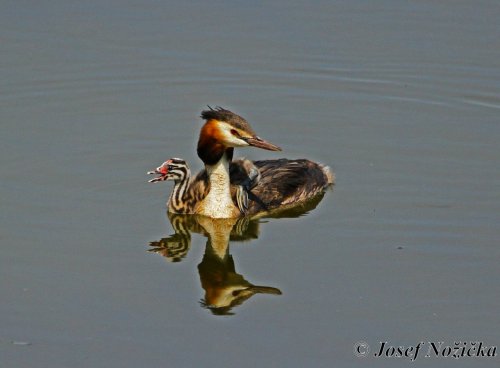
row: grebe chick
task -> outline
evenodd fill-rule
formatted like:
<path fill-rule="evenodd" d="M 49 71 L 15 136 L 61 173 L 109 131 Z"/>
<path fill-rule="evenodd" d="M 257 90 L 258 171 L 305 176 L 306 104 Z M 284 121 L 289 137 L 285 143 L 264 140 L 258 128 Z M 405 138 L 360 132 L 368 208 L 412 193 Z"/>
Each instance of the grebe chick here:
<path fill-rule="evenodd" d="M 148 181 L 154 183 L 162 181 L 174 181 L 174 187 L 167 203 L 168 212 L 176 214 L 194 214 L 198 212 L 197 207 L 202 199 L 206 197 L 210 189 L 210 182 L 209 182 L 207 173 L 204 169 L 194 177 L 192 177 L 189 167 L 185 160 L 178 158 L 173 158 L 166 161 L 156 169 L 147 173 L 160 175 Z M 231 174 L 230 185 L 231 197 L 234 205 L 238 207 L 239 211 L 244 215 L 248 207 L 248 191 L 256 185 L 260 177 L 260 172 L 249 160 L 243 159 L 239 159 L 230 163 L 229 169 Z"/>

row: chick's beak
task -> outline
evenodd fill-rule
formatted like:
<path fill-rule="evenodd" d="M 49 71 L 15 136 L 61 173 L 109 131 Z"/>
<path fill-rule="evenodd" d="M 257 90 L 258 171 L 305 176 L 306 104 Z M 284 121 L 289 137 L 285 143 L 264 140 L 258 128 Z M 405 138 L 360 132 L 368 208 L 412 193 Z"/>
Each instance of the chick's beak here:
<path fill-rule="evenodd" d="M 254 137 L 247 138 L 245 139 L 247 143 L 251 146 L 268 150 L 273 151 L 279 151 L 283 150 L 279 147 L 269 142 L 268 142 L 257 136 L 252 136 Z"/>
<path fill-rule="evenodd" d="M 150 175 L 159 174 L 159 176 L 152 179 L 147 182 L 152 183 L 153 183 L 161 181 L 165 181 L 167 179 L 168 169 L 168 161 L 159 166 L 155 170 L 149 171 L 146 173 Z"/>

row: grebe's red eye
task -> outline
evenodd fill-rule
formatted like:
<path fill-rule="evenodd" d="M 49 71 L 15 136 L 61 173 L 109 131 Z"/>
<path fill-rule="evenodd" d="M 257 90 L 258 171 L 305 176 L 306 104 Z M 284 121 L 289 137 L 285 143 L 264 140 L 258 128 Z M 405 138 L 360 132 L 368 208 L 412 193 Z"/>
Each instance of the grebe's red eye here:
<path fill-rule="evenodd" d="M 230 129 L 232 130 L 230 131 L 232 135 L 239 137 L 240 135 L 238 131 L 234 129 Z"/>

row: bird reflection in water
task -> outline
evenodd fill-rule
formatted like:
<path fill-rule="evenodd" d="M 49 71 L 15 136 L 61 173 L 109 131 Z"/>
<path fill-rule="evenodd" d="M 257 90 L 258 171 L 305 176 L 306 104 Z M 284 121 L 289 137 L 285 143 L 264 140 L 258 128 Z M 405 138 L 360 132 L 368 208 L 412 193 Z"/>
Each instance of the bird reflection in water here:
<path fill-rule="evenodd" d="M 204 256 L 198 267 L 201 285 L 205 292 L 204 297 L 200 304 L 216 315 L 231 315 L 233 308 L 240 305 L 257 294 L 282 295 L 280 289 L 273 287 L 255 285 L 245 279 L 243 275 L 237 273 L 233 257 L 230 253 L 230 242 L 252 241 L 258 238 L 259 230 L 262 220 L 245 218 L 216 219 L 198 215 L 183 215 L 166 212 L 175 233 L 165 238 L 151 242 L 149 251 L 162 255 L 172 262 L 180 262 L 187 254 L 191 245 L 191 233 L 201 234 L 207 238 Z M 281 213 L 275 217 L 284 218 L 299 217 L 314 209 L 321 200 L 325 194 L 321 194 L 310 201 L 300 206 Z"/>

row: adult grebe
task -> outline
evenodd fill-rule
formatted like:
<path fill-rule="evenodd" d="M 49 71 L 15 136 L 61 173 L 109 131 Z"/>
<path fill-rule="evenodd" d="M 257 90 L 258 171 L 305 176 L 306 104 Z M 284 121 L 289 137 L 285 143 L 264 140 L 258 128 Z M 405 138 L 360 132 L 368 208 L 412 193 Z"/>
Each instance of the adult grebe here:
<path fill-rule="evenodd" d="M 245 174 L 252 171 L 252 165 L 238 165 L 230 167 L 234 147 L 252 146 L 275 151 L 280 150 L 280 148 L 257 137 L 245 119 L 228 110 L 218 108 L 203 111 L 201 117 L 206 120 L 201 130 L 197 149 L 198 155 L 205 164 L 205 170 L 198 174 L 194 180 L 178 180 L 176 194 L 169 202 L 169 211 L 177 213 L 193 213 L 215 218 L 227 218 L 238 217 L 244 214 L 255 216 L 286 209 L 301 204 L 323 192 L 334 180 L 334 175 L 328 167 L 305 159 L 295 160 L 284 159 L 257 161 L 252 163 L 258 170 L 259 176 L 249 176 L 247 182 L 251 183 L 239 191 L 239 195 L 231 194 L 231 171 Z M 168 165 L 155 172 L 162 176 L 152 181 L 167 180 L 177 180 L 173 177 L 168 177 Z M 186 212 L 179 212 L 173 207 L 175 203 Z M 178 162 L 179 165 L 188 167 L 185 162 Z M 250 200 L 245 203 L 247 194 Z"/>

